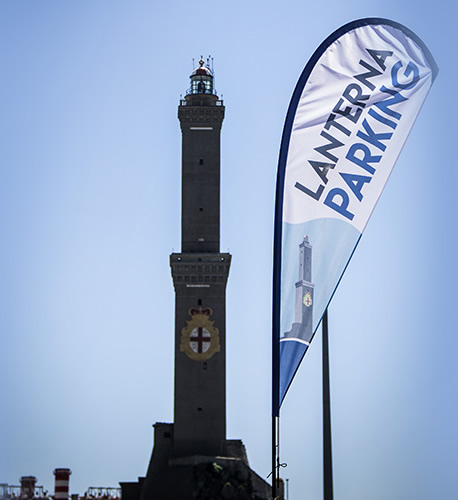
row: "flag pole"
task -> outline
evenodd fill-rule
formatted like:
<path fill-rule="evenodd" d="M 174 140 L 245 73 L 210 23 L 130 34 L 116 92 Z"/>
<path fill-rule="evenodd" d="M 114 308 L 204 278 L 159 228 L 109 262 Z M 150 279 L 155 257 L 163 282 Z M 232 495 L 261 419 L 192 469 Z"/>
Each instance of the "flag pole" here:
<path fill-rule="evenodd" d="M 273 254 L 274 254 L 273 279 L 272 310 L 272 499 L 275 500 L 277 496 L 277 478 L 279 474 L 279 435 L 280 395 L 279 391 L 280 379 L 280 350 L 279 346 L 280 336 L 280 285 L 281 279 L 280 275 L 281 243 L 282 224 L 281 219 L 281 208 L 282 190 L 280 187 L 281 182 L 277 181 L 277 190 L 275 212 L 275 230 Z M 281 180 L 280 174 L 279 179 Z"/>
<path fill-rule="evenodd" d="M 277 496 L 277 483 L 278 465 L 277 467 L 278 459 L 278 417 L 272 415 L 272 499 L 275 500 Z"/>
<path fill-rule="evenodd" d="M 331 419 L 330 397 L 329 364 L 328 324 L 328 312 L 327 308 L 323 317 L 322 328 L 322 365 L 323 397 L 323 496 L 324 500 L 333 500 L 333 482 L 332 459 Z"/>

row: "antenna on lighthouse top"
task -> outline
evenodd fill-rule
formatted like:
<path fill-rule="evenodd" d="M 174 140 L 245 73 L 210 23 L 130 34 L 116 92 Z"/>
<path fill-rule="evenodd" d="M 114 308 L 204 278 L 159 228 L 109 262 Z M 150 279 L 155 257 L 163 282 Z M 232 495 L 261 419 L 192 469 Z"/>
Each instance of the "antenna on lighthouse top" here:
<path fill-rule="evenodd" d="M 213 58 L 210 54 L 207 59 L 207 67 L 210 69 L 213 76 L 213 85 L 215 85 L 215 76 L 213 66 Z"/>

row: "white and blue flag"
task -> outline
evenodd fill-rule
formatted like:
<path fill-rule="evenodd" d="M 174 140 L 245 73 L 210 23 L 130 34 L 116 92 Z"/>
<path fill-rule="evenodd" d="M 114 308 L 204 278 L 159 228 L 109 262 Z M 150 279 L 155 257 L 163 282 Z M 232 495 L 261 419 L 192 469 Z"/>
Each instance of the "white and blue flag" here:
<path fill-rule="evenodd" d="M 281 144 L 277 181 L 274 252 L 273 323 L 273 415 L 278 416 L 281 404 L 303 357 L 312 339 L 369 219 L 438 71 L 435 61 L 421 39 L 407 28 L 393 21 L 371 18 L 355 21 L 344 26 L 327 38 L 312 56 L 299 79 L 288 110 Z"/>

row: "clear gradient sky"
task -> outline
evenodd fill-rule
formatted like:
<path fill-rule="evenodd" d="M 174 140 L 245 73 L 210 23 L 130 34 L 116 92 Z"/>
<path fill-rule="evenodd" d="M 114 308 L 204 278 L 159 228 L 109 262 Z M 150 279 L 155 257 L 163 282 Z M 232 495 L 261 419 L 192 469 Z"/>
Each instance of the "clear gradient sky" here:
<path fill-rule="evenodd" d="M 458 437 L 456 291 L 456 92 L 457 86 L 456 3 L 443 0 L 434 2 L 387 0 L 308 2 L 293 1 L 171 2 L 103 0 L 3 0 L 0 4 L 0 483 L 18 484 L 20 475 L 33 475 L 51 492 L 55 467 L 71 467 L 71 493 L 84 493 L 89 486 L 113 486 L 145 474 L 152 447 L 152 423 L 173 421 L 173 363 L 174 295 L 168 262 L 169 253 L 180 250 L 180 181 L 181 137 L 177 115 L 178 100 L 188 87 L 193 58 L 213 55 L 217 88 L 227 107 L 222 132 L 222 250 L 234 254 L 227 291 L 227 391 L 228 437 L 244 439 L 252 467 L 263 477 L 270 472 L 271 285 L 274 190 L 279 145 L 287 107 L 299 75 L 315 48 L 336 28 L 358 17 L 385 17 L 403 23 L 424 39 L 441 70 L 330 308 L 331 378 L 335 500 L 448 500 L 455 498 Z M 322 495 L 320 334 L 310 348 L 282 408 L 281 459 L 289 465 L 281 472 L 290 484 L 290 500 L 317 500 Z"/>

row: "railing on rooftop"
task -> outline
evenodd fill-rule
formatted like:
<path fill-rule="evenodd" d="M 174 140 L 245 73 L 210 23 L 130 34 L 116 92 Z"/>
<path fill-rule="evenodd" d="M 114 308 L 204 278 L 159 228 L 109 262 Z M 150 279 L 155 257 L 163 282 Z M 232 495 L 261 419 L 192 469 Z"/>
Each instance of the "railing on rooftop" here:
<path fill-rule="evenodd" d="M 117 487 L 89 487 L 86 493 L 86 497 L 99 498 L 121 498 L 121 488 Z"/>
<path fill-rule="evenodd" d="M 193 85 L 193 86 L 188 89 L 187 88 L 186 95 L 197 95 L 201 94 L 210 95 L 217 95 L 217 92 L 215 88 L 208 88 L 207 86 L 203 85 L 197 90 L 197 85 Z"/>
<path fill-rule="evenodd" d="M 21 486 L 17 485 L 9 485 L 5 483 L 0 483 L 0 500 L 19 500 L 25 498 L 22 491 Z M 32 498 L 37 499 L 41 499 L 48 498 L 48 492 L 45 492 L 43 486 L 35 486 Z"/>

